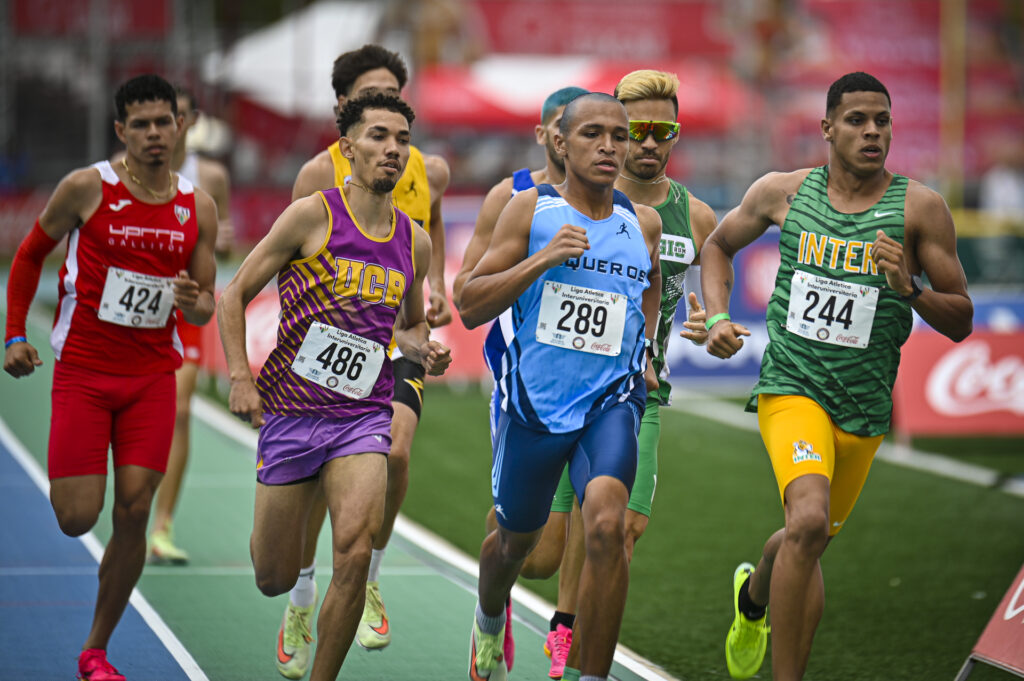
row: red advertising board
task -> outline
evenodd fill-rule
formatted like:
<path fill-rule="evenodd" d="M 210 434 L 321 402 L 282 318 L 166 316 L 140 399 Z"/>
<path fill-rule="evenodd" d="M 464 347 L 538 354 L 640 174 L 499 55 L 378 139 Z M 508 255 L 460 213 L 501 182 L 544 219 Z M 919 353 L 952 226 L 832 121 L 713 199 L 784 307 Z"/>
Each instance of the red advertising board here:
<path fill-rule="evenodd" d="M 1024 567 L 1022 567 L 997 608 L 974 648 L 970 657 L 1024 676 Z"/>
<path fill-rule="evenodd" d="M 925 330 L 913 332 L 902 350 L 902 360 L 894 392 L 894 427 L 907 434 L 980 434 L 999 435 L 1024 434 L 1024 332 L 1000 333 L 978 330 L 962 343 L 955 344 L 940 334 Z"/>
<path fill-rule="evenodd" d="M 56 37 L 71 36 L 85 36 L 89 31 L 90 12 L 94 9 L 92 0 L 15 0 L 13 8 L 13 26 L 16 35 L 27 35 Z M 164 37 L 171 29 L 171 13 L 167 0 L 108 0 L 101 9 L 103 13 L 100 28 L 107 38 L 148 39 Z"/>

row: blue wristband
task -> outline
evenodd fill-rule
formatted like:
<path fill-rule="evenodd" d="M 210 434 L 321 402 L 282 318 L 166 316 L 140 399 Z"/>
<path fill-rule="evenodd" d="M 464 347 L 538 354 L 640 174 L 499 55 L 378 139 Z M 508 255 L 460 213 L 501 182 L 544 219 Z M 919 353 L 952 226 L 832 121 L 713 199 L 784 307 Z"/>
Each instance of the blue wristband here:
<path fill-rule="evenodd" d="M 12 345 L 19 342 L 27 342 L 27 338 L 24 336 L 16 336 L 9 339 L 5 341 L 5 349 L 9 348 Z"/>

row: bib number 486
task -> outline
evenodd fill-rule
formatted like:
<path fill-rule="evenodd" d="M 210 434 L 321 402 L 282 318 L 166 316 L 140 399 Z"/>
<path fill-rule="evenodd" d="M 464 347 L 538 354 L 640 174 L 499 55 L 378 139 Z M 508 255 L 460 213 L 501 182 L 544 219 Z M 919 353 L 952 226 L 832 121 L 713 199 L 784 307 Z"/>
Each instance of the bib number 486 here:
<path fill-rule="evenodd" d="M 339 350 L 338 343 L 332 343 L 316 356 L 316 360 L 320 362 L 324 370 L 332 372 L 335 376 L 344 377 L 351 381 L 356 381 L 361 374 L 367 357 L 365 353 L 353 350 L 348 346 L 342 345 Z"/>

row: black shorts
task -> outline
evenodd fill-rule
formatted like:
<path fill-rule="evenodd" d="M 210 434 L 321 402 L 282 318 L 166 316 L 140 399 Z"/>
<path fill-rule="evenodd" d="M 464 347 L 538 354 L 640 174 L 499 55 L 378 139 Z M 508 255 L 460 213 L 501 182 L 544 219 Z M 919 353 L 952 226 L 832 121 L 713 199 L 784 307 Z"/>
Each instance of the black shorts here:
<path fill-rule="evenodd" d="M 412 409 L 419 419 L 422 408 L 425 370 L 421 365 L 403 357 L 399 357 L 393 361 L 392 366 L 394 378 L 394 394 L 391 402 L 401 403 Z"/>

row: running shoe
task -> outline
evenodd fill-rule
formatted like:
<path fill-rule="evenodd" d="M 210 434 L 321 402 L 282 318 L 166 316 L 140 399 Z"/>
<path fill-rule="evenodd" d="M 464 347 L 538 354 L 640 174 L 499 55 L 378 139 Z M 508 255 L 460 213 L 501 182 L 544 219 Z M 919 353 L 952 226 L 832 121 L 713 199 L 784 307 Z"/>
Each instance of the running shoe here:
<path fill-rule="evenodd" d="M 510 595 L 506 603 L 506 621 L 503 648 L 503 652 L 508 672 L 512 671 L 515 652 L 515 644 L 512 632 L 512 600 Z"/>
<path fill-rule="evenodd" d="M 150 564 L 167 565 L 184 565 L 188 563 L 189 559 L 187 552 L 175 545 L 173 541 L 173 530 L 172 525 L 169 521 L 164 529 L 154 531 L 150 537 L 150 551 L 149 560 Z"/>
<path fill-rule="evenodd" d="M 378 582 L 367 582 L 364 610 L 358 626 L 356 639 L 359 645 L 365 649 L 370 650 L 382 649 L 389 645 L 391 638 L 389 622 L 380 593 Z"/>
<path fill-rule="evenodd" d="M 552 679 L 561 679 L 564 673 L 567 658 L 572 642 L 573 629 L 557 623 L 555 631 L 549 632 L 544 647 L 545 654 L 551 658 L 551 667 L 548 676 Z"/>
<path fill-rule="evenodd" d="M 283 621 L 278 633 L 275 660 L 276 667 L 281 675 L 290 679 L 300 679 L 305 673 L 309 665 L 312 637 L 312 624 L 316 601 L 315 594 L 313 605 L 306 607 L 299 607 L 289 603 L 285 611 Z"/>
<path fill-rule="evenodd" d="M 508 673 L 502 650 L 504 637 L 504 630 L 498 634 L 492 635 L 482 633 L 477 622 L 475 616 L 471 633 L 471 645 L 469 665 L 469 680 L 474 681 L 507 681 Z"/>
<path fill-rule="evenodd" d="M 126 681 L 125 677 L 117 671 L 115 667 L 107 661 L 105 649 L 91 648 L 82 651 L 78 659 L 78 674 L 77 678 L 83 681 Z"/>
<path fill-rule="evenodd" d="M 738 599 L 741 587 L 754 570 L 754 566 L 749 563 L 741 563 L 734 572 L 734 594 L 733 599 L 734 619 L 727 636 L 725 650 L 728 670 L 732 679 L 748 679 L 758 672 L 766 655 L 768 633 L 770 629 L 767 623 L 767 612 L 759 620 L 751 620 L 739 611 Z"/>

